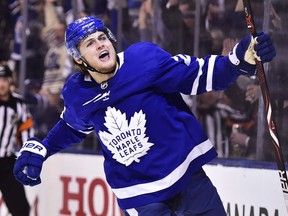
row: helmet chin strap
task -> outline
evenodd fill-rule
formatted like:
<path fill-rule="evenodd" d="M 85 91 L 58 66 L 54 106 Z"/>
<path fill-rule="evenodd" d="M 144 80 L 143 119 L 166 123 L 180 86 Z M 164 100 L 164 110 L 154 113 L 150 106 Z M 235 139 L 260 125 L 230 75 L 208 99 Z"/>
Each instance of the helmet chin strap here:
<path fill-rule="evenodd" d="M 106 72 L 102 72 L 94 68 L 90 65 L 89 64 L 82 56 L 81 61 L 82 59 L 82 64 L 88 71 L 92 72 L 96 72 L 102 74 L 111 74 L 115 72 L 116 66 L 115 64 L 115 67 L 110 71 Z"/>

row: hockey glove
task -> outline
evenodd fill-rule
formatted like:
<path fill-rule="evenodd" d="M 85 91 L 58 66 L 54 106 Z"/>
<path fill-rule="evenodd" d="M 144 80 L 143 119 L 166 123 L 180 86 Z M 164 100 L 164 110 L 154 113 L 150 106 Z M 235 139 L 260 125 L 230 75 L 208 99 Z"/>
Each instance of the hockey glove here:
<path fill-rule="evenodd" d="M 43 163 L 47 154 L 47 151 L 45 147 L 42 143 L 41 141 L 36 138 L 30 138 L 29 140 L 24 143 L 20 151 L 14 166 L 14 170 L 13 171 L 16 179 L 23 184 L 33 186 L 41 183 L 41 180 L 40 175 Z"/>
<path fill-rule="evenodd" d="M 229 58 L 233 65 L 238 65 L 242 63 L 242 65 L 239 65 L 245 68 L 245 64 L 243 64 L 243 63 L 247 63 L 251 65 L 255 65 L 256 63 L 256 59 L 259 61 L 265 62 L 269 62 L 270 61 L 276 56 L 276 52 L 272 42 L 269 35 L 262 32 L 257 34 L 259 35 L 255 38 L 254 38 L 250 35 L 248 35 L 240 40 L 239 43 L 236 44 L 233 49 L 229 54 Z"/>

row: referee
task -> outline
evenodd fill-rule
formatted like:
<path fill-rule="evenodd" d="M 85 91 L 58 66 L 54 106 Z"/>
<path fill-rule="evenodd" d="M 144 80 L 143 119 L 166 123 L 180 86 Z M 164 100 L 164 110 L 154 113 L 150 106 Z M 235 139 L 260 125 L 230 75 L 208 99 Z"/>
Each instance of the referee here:
<path fill-rule="evenodd" d="M 25 191 L 23 185 L 16 180 L 13 174 L 13 169 L 16 156 L 17 142 L 20 146 L 23 140 L 27 140 L 28 137 L 35 135 L 32 126 L 32 119 L 21 96 L 11 92 L 12 73 L 7 65 L 0 64 L 0 190 L 7 207 L 12 216 L 29 216 L 30 207 L 26 197 Z"/>

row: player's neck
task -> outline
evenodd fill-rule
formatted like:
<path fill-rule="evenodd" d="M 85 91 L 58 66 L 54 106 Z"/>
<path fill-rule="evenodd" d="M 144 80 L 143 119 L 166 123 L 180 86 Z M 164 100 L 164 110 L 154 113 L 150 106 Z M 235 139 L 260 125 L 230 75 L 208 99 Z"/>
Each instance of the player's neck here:
<path fill-rule="evenodd" d="M 116 65 L 114 72 L 112 73 L 103 74 L 95 72 L 89 72 L 90 76 L 99 84 L 104 82 L 108 80 L 114 76 L 117 73 L 119 66 L 117 62 Z"/>

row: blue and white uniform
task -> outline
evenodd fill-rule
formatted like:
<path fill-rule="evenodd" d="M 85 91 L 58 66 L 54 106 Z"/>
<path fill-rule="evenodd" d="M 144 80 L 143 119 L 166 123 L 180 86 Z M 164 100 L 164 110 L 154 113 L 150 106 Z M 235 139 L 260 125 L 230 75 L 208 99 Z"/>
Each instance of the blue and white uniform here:
<path fill-rule="evenodd" d="M 215 158 L 217 154 L 212 144 L 194 115 L 188 110 L 181 98 L 179 93 L 196 95 L 213 90 L 223 90 L 242 73 L 239 66 L 232 65 L 228 57 L 214 55 L 201 58 L 185 55 L 172 56 L 153 43 L 142 42 L 133 45 L 126 50 L 118 54 L 118 60 L 119 68 L 114 76 L 106 82 L 101 84 L 96 83 L 90 76 L 77 73 L 71 76 L 67 81 L 63 89 L 65 108 L 62 114 L 62 118 L 49 133 L 43 142 L 47 149 L 49 156 L 82 140 L 86 135 L 95 130 L 101 144 L 105 158 L 104 167 L 107 180 L 118 199 L 119 206 L 123 209 L 128 209 L 167 199 L 177 194 L 187 186 L 192 174 L 198 170 L 205 164 Z M 255 72 L 255 66 L 246 65 L 246 69 Z M 175 99 L 181 100 L 179 104 Z"/>

